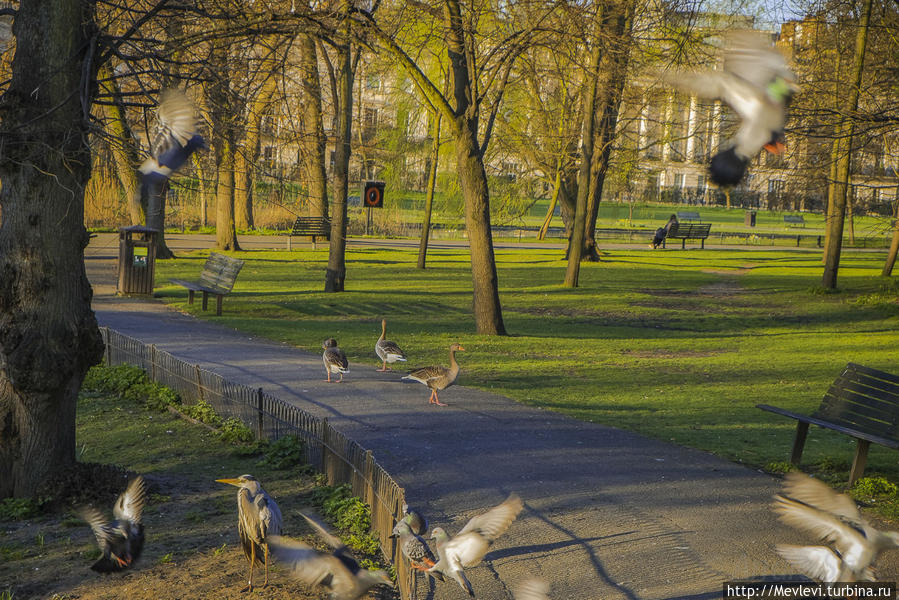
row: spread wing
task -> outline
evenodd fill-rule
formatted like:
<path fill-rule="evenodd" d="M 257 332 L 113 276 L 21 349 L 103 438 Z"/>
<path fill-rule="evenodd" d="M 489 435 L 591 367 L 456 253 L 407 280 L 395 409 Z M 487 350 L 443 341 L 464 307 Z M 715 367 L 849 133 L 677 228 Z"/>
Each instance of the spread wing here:
<path fill-rule="evenodd" d="M 549 584 L 543 580 L 531 579 L 523 582 L 516 587 L 513 592 L 514 600 L 549 600 Z"/>
<path fill-rule="evenodd" d="M 779 554 L 797 570 L 816 580 L 824 582 L 834 582 L 839 580 L 841 572 L 839 557 L 830 548 L 822 546 L 807 546 L 779 545 L 775 548 Z"/>
<path fill-rule="evenodd" d="M 151 144 L 151 154 L 155 157 L 161 156 L 175 144 L 184 147 L 197 131 L 197 121 L 196 112 L 193 104 L 184 93 L 176 89 L 171 89 L 161 92 L 160 101 L 157 111 L 157 120 L 154 138 Z"/>
<path fill-rule="evenodd" d="M 478 533 L 473 531 L 469 531 L 455 536 L 446 542 L 443 550 L 449 564 L 453 564 L 457 562 L 463 566 L 469 567 L 478 564 L 483 558 L 489 548 L 490 544 L 486 538 Z"/>
<path fill-rule="evenodd" d="M 141 523 L 142 511 L 146 503 L 147 490 L 145 481 L 142 476 L 138 476 L 130 481 L 124 492 L 119 496 L 113 509 L 114 515 L 120 521 L 129 521 L 133 523 Z"/>
<path fill-rule="evenodd" d="M 336 593 L 348 584 L 352 585 L 353 577 L 337 558 L 332 555 L 322 553 L 304 543 L 281 536 L 271 536 L 268 541 L 269 548 L 274 558 L 288 568 L 292 576 L 311 586 L 320 585 L 330 588 Z"/>
<path fill-rule="evenodd" d="M 99 547 L 105 549 L 114 537 L 114 531 L 101 512 L 97 509 L 93 507 L 83 507 L 78 510 L 79 516 L 90 526 L 97 540 Z"/>
<path fill-rule="evenodd" d="M 832 543 L 841 554 L 845 556 L 850 555 L 854 556 L 868 546 L 867 542 L 861 532 L 830 514 L 789 498 L 777 496 L 774 509 L 785 523 L 814 535 L 819 539 Z"/>
<path fill-rule="evenodd" d="M 784 485 L 784 491 L 787 496 L 803 503 L 851 522 L 860 523 L 862 519 L 857 506 L 853 500 L 844 494 L 838 493 L 825 483 L 794 470 L 786 475 Z"/>
<path fill-rule="evenodd" d="M 339 538 L 332 534 L 328 528 L 320 521 L 303 513 L 300 513 L 310 526 L 314 529 L 318 536 L 322 538 L 328 545 L 335 549 L 340 549 L 344 547 L 343 543 Z"/>
<path fill-rule="evenodd" d="M 482 514 L 474 517 L 460 530 L 459 534 L 471 531 L 476 531 L 490 541 L 494 540 L 504 533 L 522 510 L 523 504 L 520 498 L 513 493 L 502 503 Z"/>

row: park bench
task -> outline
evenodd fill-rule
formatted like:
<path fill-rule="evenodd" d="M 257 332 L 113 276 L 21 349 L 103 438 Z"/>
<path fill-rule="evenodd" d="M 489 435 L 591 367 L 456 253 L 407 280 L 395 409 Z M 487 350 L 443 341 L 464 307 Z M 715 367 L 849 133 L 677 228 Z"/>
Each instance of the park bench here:
<path fill-rule="evenodd" d="M 330 239 L 330 234 L 331 224 L 329 219 L 325 217 L 298 216 L 288 236 L 288 250 L 291 250 L 291 238 L 294 236 L 308 236 L 312 238 L 313 249 L 315 249 L 316 237 L 322 237 L 328 240 Z"/>
<path fill-rule="evenodd" d="M 805 223 L 803 215 L 783 215 L 784 222 L 786 227 L 805 227 Z"/>
<path fill-rule="evenodd" d="M 862 475 L 866 463 L 869 445 L 873 443 L 899 450 L 899 376 L 855 364 L 849 363 L 827 391 L 819 407 L 812 415 L 804 415 L 760 403 L 758 408 L 797 420 L 797 427 L 790 460 L 792 464 L 799 466 L 810 423 L 856 438 L 857 446 L 849 477 L 850 486 Z"/>
<path fill-rule="evenodd" d="M 701 248 L 704 249 L 704 241 L 709 237 L 711 224 L 690 224 L 676 223 L 671 226 L 666 238 L 661 244 L 666 248 L 665 241 L 670 238 L 682 240 L 682 249 L 685 249 L 685 244 L 687 239 L 697 239 L 701 241 Z"/>
<path fill-rule="evenodd" d="M 195 291 L 202 292 L 202 309 L 207 311 L 208 294 L 216 295 L 216 315 L 220 316 L 222 312 L 222 300 L 232 289 L 238 274 L 244 264 L 243 260 L 238 259 L 215 253 L 211 253 L 205 263 L 198 281 L 189 281 L 177 279 L 169 279 L 173 283 L 185 287 L 189 290 L 188 303 L 193 304 Z"/>
<path fill-rule="evenodd" d="M 695 221 L 701 223 L 701 219 L 699 213 L 696 211 L 677 211 L 677 217 L 678 221 Z"/>

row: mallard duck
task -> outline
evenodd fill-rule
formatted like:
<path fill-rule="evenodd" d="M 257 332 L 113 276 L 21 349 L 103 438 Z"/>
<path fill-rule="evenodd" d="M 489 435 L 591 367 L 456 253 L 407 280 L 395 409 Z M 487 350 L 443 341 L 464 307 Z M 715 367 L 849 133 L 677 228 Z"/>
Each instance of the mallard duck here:
<path fill-rule="evenodd" d="M 241 591 L 253 591 L 253 582 L 254 566 L 259 563 L 264 567 L 265 577 L 262 588 L 267 587 L 269 546 L 269 536 L 280 534 L 283 520 L 281 512 L 276 502 L 267 493 L 256 478 L 248 473 L 237 478 L 216 480 L 217 482 L 232 485 L 240 488 L 237 495 L 238 513 L 238 531 L 244 553 L 249 561 L 250 570 L 248 585 Z"/>
<path fill-rule="evenodd" d="M 328 338 L 321 344 L 324 351 L 322 357 L 327 375 L 327 382 L 331 384 L 331 373 L 340 374 L 340 378 L 338 383 L 342 382 L 343 374 L 349 372 L 347 358 L 345 354 L 337 345 L 337 341 L 333 338 Z"/>
<path fill-rule="evenodd" d="M 95 535 L 102 554 L 100 558 L 90 567 L 94 570 L 103 573 L 122 571 L 132 566 L 140 557 L 144 543 L 144 528 L 141 522 L 142 511 L 146 501 L 146 486 L 143 478 L 139 476 L 130 481 L 126 489 L 118 498 L 113 508 L 115 520 L 108 524 L 102 513 L 95 508 L 89 507 L 80 508 L 79 514 L 90 526 Z"/>
<path fill-rule="evenodd" d="M 798 472 L 787 473 L 784 486 L 784 495 L 775 496 L 775 510 L 785 523 L 803 530 L 828 543 L 820 546 L 777 545 L 777 552 L 797 569 L 810 577 L 825 583 L 861 581 L 874 581 L 873 565 L 882 551 L 899 547 L 899 532 L 880 532 L 863 519 L 854 501 L 844 494 L 840 494 L 822 482 Z"/>
<path fill-rule="evenodd" d="M 728 48 L 723 52 L 724 64 L 723 70 L 698 73 L 678 72 L 665 76 L 669 82 L 698 96 L 711 99 L 719 99 L 728 104 L 742 120 L 734 137 L 723 145 L 722 150 L 712 158 L 709 166 L 710 180 L 719 185 L 736 185 L 742 178 L 751 159 L 763 148 L 778 155 L 784 151 L 783 131 L 786 121 L 786 107 L 791 97 L 799 88 L 783 56 L 758 32 L 738 31 L 728 34 Z"/>
<path fill-rule="evenodd" d="M 446 404 L 439 402 L 437 391 L 442 390 L 454 384 L 460 370 L 460 368 L 455 358 L 455 352 L 465 350 L 460 344 L 455 343 L 450 346 L 450 367 L 448 368 L 441 366 L 429 366 L 417 369 L 402 378 L 403 379 L 417 381 L 429 387 L 432 391 L 428 402 L 440 406 L 446 406 Z"/>
<path fill-rule="evenodd" d="M 464 572 L 464 567 L 471 567 L 480 563 L 493 541 L 505 532 L 524 507 L 521 499 L 515 494 L 511 494 L 505 501 L 482 514 L 474 517 L 454 536 L 450 537 L 443 529 L 438 527 L 433 530 L 431 538 L 436 540 L 438 562 L 427 571 L 433 574 L 442 574 L 453 578 L 473 598 L 474 592 Z"/>
<path fill-rule="evenodd" d="M 382 319 L 382 330 L 381 335 L 376 343 L 375 348 L 376 354 L 383 362 L 382 368 L 376 371 L 383 372 L 389 370 L 386 363 L 393 363 L 399 361 L 405 362 L 407 360 L 404 352 L 396 343 L 385 339 L 386 333 L 386 319 Z"/>

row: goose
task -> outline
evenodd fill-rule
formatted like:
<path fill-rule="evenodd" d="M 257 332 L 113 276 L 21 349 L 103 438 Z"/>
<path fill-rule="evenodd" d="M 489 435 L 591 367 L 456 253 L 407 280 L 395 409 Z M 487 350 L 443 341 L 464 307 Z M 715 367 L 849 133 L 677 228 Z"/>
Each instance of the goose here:
<path fill-rule="evenodd" d="M 522 500 L 513 492 L 505 501 L 482 514 L 475 516 L 454 536 L 449 536 L 443 528 L 434 528 L 431 538 L 435 540 L 438 558 L 437 563 L 428 569 L 429 573 L 452 577 L 470 596 L 474 597 L 473 589 L 464 572 L 464 567 L 471 567 L 479 564 L 494 541 L 507 530 L 523 508 Z"/>
<path fill-rule="evenodd" d="M 140 557 L 145 539 L 143 526 L 141 522 L 142 511 L 146 503 L 146 485 L 143 477 L 139 476 L 130 481 L 125 490 L 118 498 L 113 508 L 115 520 L 109 523 L 100 511 L 92 507 L 84 507 L 79 510 L 80 515 L 90 526 L 95 535 L 101 551 L 101 557 L 91 566 L 92 570 L 102 573 L 108 573 L 122 571 L 132 566 Z"/>
<path fill-rule="evenodd" d="M 324 351 L 322 357 L 327 376 L 327 382 L 331 384 L 331 374 L 333 373 L 341 375 L 338 383 L 342 383 L 343 374 L 349 372 L 347 358 L 345 354 L 337 345 L 336 339 L 332 338 L 328 338 L 321 344 Z"/>
<path fill-rule="evenodd" d="M 404 362 L 407 360 L 404 352 L 396 343 L 385 339 L 386 333 L 386 319 L 382 319 L 382 330 L 381 335 L 377 341 L 375 347 L 375 351 L 377 355 L 383 362 L 382 368 L 376 370 L 379 372 L 385 372 L 389 370 L 386 363 L 393 363 L 399 361 Z"/>
<path fill-rule="evenodd" d="M 300 514 L 332 549 L 331 553 L 321 552 L 304 543 L 281 536 L 273 536 L 269 541 L 275 559 L 289 567 L 291 575 L 309 585 L 322 587 L 329 591 L 333 600 L 357 600 L 373 587 L 380 584 L 393 585 L 391 580 L 385 571 L 363 569 L 349 553 L 348 548 L 321 523 L 305 514 Z"/>
<path fill-rule="evenodd" d="M 417 381 L 427 386 L 431 389 L 431 394 L 428 402 L 440 406 L 447 406 L 439 401 L 437 391 L 442 390 L 454 384 L 460 370 L 460 368 L 455 358 L 455 351 L 465 351 L 464 347 L 457 343 L 450 345 L 450 367 L 448 368 L 441 366 L 429 366 L 416 369 L 401 379 Z"/>
<path fill-rule="evenodd" d="M 786 121 L 786 108 L 792 95 L 799 90 L 794 75 L 789 69 L 783 56 L 758 33 L 747 31 L 738 31 L 728 34 L 728 47 L 723 53 L 724 63 L 722 71 L 692 72 L 677 72 L 664 77 L 672 84 L 700 97 L 721 100 L 730 106 L 742 120 L 736 133 L 711 160 L 709 167 L 711 181 L 722 186 L 736 185 L 743 177 L 750 161 L 763 148 L 775 154 L 784 152 L 783 131 Z"/>
<path fill-rule="evenodd" d="M 238 531 L 244 553 L 248 559 L 250 568 L 248 585 L 242 591 L 253 591 L 254 564 L 261 563 L 264 567 L 265 577 L 262 587 L 267 587 L 269 546 L 268 542 L 270 537 L 281 533 L 283 518 L 277 503 L 267 493 L 256 478 L 248 474 L 236 478 L 215 480 L 219 482 L 239 487 L 237 495 L 238 515 Z"/>
<path fill-rule="evenodd" d="M 899 532 L 882 532 L 870 525 L 861 515 L 855 503 L 847 496 L 836 492 L 824 483 L 798 472 L 787 473 L 784 485 L 784 494 L 775 496 L 775 510 L 783 522 L 813 535 L 828 544 L 815 546 L 778 545 L 777 552 L 794 567 L 808 576 L 825 583 L 861 581 L 874 581 L 873 566 L 882 551 L 899 547 Z"/>

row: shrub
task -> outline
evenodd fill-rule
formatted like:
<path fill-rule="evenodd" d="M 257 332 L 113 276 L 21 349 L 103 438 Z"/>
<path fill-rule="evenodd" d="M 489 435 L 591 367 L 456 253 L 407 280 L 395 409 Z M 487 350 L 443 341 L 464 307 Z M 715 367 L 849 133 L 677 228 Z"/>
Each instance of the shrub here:
<path fill-rule="evenodd" d="M 23 520 L 34 516 L 39 513 L 39 505 L 33 498 L 7 498 L 0 501 L 0 520 L 14 521 L 19 520 Z"/>
<path fill-rule="evenodd" d="M 369 554 L 376 554 L 379 548 L 379 540 L 370 532 L 371 524 L 371 515 L 370 508 L 358 498 L 353 496 L 349 484 L 344 484 L 336 487 L 327 486 L 316 489 L 312 494 L 313 502 L 321 506 L 323 514 L 346 534 L 343 541 L 351 548 Z"/>
<path fill-rule="evenodd" d="M 867 477 L 857 480 L 852 490 L 852 495 L 855 499 L 863 501 L 870 501 L 895 497 L 899 488 L 894 484 L 882 477 Z"/>
<path fill-rule="evenodd" d="M 199 400 L 195 405 L 183 407 L 183 410 L 189 417 L 215 427 L 220 427 L 224 421 L 216 414 L 214 409 L 209 403 L 204 400 Z"/>
<path fill-rule="evenodd" d="M 305 450 L 305 441 L 297 435 L 288 435 L 280 438 L 269 444 L 265 451 L 264 459 L 259 464 L 263 466 L 268 466 L 275 469 L 282 470 L 300 466 L 304 464 Z"/>
<path fill-rule="evenodd" d="M 250 443 L 254 441 L 255 437 L 253 431 L 238 419 L 233 417 L 225 420 L 220 424 L 220 439 L 229 443 Z M 216 416 L 220 421 L 220 418 Z"/>
<path fill-rule="evenodd" d="M 85 376 L 82 386 L 85 390 L 122 395 L 130 388 L 135 385 L 150 382 L 147 374 L 140 368 L 133 365 L 124 364 L 111 367 L 100 365 L 92 367 Z"/>

